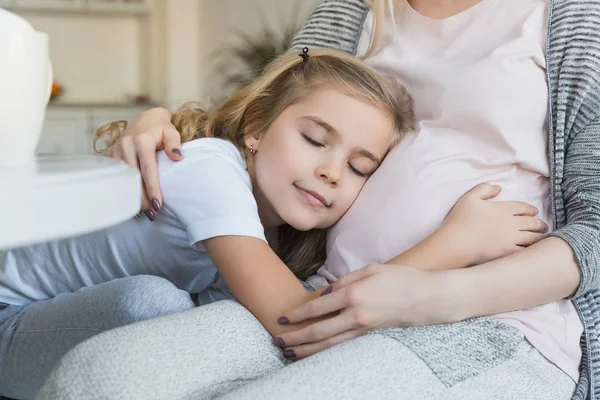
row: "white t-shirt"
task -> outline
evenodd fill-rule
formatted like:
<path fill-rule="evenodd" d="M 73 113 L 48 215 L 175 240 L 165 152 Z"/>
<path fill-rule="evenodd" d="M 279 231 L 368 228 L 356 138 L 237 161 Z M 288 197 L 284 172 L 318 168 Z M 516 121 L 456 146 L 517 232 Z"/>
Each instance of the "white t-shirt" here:
<path fill-rule="evenodd" d="M 183 160 L 173 163 L 162 151 L 158 156 L 158 168 L 164 203 L 154 222 L 150 222 L 147 218 L 131 219 L 118 225 L 85 235 L 0 252 L 0 302 L 20 306 L 119 278 L 143 274 L 164 277 L 188 293 L 198 293 L 201 301 L 205 303 L 230 296 L 201 242 L 206 239 L 225 235 L 248 236 L 265 240 L 264 230 L 260 220 L 245 162 L 238 150 L 230 142 L 213 138 L 202 138 L 183 145 Z"/>

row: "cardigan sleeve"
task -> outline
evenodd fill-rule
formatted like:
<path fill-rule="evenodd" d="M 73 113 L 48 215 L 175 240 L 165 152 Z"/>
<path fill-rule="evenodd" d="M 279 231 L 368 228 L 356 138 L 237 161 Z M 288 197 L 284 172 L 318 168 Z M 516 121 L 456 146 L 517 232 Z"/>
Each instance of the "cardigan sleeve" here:
<path fill-rule="evenodd" d="M 298 31 L 292 41 L 291 46 L 291 50 L 298 50 L 304 47 L 325 48 L 330 48 L 344 51 L 353 55 L 356 55 L 359 39 L 365 19 L 369 11 L 369 7 L 361 0 L 324 0 L 316 8 L 307 21 Z"/>
<path fill-rule="evenodd" d="M 565 225 L 549 235 L 559 237 L 566 241 L 573 249 L 576 259 L 581 269 L 581 280 L 580 285 L 574 297 L 580 297 L 591 290 L 600 288 L 600 119 L 596 118 L 574 136 L 566 148 L 562 185 L 566 221 Z"/>

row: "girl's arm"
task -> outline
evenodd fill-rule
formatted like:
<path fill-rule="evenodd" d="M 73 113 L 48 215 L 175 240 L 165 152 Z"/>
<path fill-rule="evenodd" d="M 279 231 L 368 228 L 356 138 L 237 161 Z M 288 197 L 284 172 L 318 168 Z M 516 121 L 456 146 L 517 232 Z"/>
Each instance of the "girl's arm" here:
<path fill-rule="evenodd" d="M 473 317 L 490 315 L 533 307 L 573 296 L 577 298 L 597 293 L 600 279 L 600 175 L 600 120 L 587 126 L 571 139 L 565 157 L 564 174 L 557 189 L 564 197 L 564 208 L 566 223 L 548 237 L 521 251 L 469 268 L 431 272 L 385 265 L 374 265 L 345 275 L 335 283 L 332 294 L 321 297 L 285 313 L 287 320 L 294 324 L 334 313 L 340 314 L 284 334 L 281 339 L 302 358 L 362 334 L 371 329 L 395 326 L 413 326 L 450 323 Z"/>
<path fill-rule="evenodd" d="M 547 230 L 547 225 L 535 217 L 539 211 L 534 207 L 522 202 L 494 202 L 486 201 L 500 194 L 501 187 L 484 183 L 475 187 L 460 198 L 439 229 L 420 243 L 386 263 L 412 267 L 424 270 L 435 271 L 467 267 L 505 256 L 519 251 L 541 239 Z"/>
<path fill-rule="evenodd" d="M 302 284 L 264 241 L 255 238 L 238 236 L 222 236 L 209 239 L 203 242 L 210 256 L 222 277 L 236 299 L 254 314 L 271 335 L 276 336 L 288 330 L 297 329 L 302 325 L 285 326 L 277 323 L 278 318 L 287 310 L 303 304 L 316 294 L 307 291 Z"/>
<path fill-rule="evenodd" d="M 528 245 L 542 236 L 537 232 L 546 230 L 545 223 L 532 217 L 538 212 L 534 207 L 520 202 L 490 202 L 486 200 L 500 193 L 500 187 L 482 183 L 461 198 L 450 214 L 442 227 L 422 242 L 390 262 L 425 269 L 446 269 L 459 268 L 471 265 L 481 257 L 489 259 L 516 251 L 519 245 Z M 203 242 L 211 258 L 236 299 L 249 309 L 274 337 L 287 331 L 299 329 L 317 320 L 304 321 L 300 324 L 282 325 L 276 322 L 283 313 L 319 297 L 322 291 L 307 292 L 299 281 L 264 241 L 255 238 L 238 236 L 224 236 L 208 239 Z M 525 221 L 527 226 L 520 225 Z M 496 229 L 490 229 L 491 224 Z"/>

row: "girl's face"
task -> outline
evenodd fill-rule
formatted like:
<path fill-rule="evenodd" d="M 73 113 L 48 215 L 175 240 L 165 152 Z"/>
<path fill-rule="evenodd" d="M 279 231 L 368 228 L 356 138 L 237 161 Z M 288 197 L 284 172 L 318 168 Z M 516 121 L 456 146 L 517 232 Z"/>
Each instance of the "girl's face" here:
<path fill-rule="evenodd" d="M 332 89 L 322 89 L 316 91 L 299 102 L 285 109 L 275 120 L 266 132 L 258 136 L 248 135 L 245 140 L 256 152 L 248 163 L 261 220 L 266 229 L 286 223 L 299 230 L 330 227 L 340 219 L 353 203 L 370 175 L 377 169 L 388 150 L 392 139 L 392 122 L 389 116 L 380 109 Z"/>

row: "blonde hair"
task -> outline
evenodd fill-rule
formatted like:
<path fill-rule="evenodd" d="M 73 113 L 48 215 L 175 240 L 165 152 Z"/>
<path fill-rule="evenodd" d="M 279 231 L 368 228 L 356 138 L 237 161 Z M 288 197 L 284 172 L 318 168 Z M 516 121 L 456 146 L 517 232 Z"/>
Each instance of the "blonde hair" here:
<path fill-rule="evenodd" d="M 366 59 L 373 55 L 373 54 L 380 44 L 382 36 L 383 27 L 386 21 L 386 20 L 394 22 L 395 20 L 395 16 L 394 12 L 395 8 L 396 0 L 363 0 L 372 10 L 374 15 L 374 24 L 373 35 L 368 49 L 363 58 Z M 394 28 L 395 24 L 393 24 Z"/>
<path fill-rule="evenodd" d="M 180 133 L 182 142 L 204 137 L 214 137 L 227 140 L 234 144 L 246 158 L 250 156 L 244 141 L 246 135 L 252 133 L 264 133 L 283 110 L 306 97 L 319 88 L 335 88 L 343 93 L 384 110 L 390 117 L 394 134 L 390 148 L 398 142 L 404 133 L 414 129 L 415 120 L 412 110 L 412 101 L 406 90 L 394 81 L 385 79 L 373 69 L 358 59 L 340 51 L 310 49 L 308 62 L 304 62 L 298 54 L 292 53 L 281 56 L 271 63 L 260 77 L 252 83 L 236 92 L 212 112 L 207 112 L 192 104 L 183 105 L 172 117 L 172 122 Z M 307 231 L 299 231 L 288 225 L 279 226 L 278 242 L 274 250 L 282 260 L 299 278 L 304 279 L 314 273 L 325 260 L 326 229 L 315 229 Z M 108 146 L 112 145 L 121 135 L 127 126 L 122 121 L 107 124 L 99 128 L 94 139 L 94 149 L 98 139 L 105 135 Z"/>

